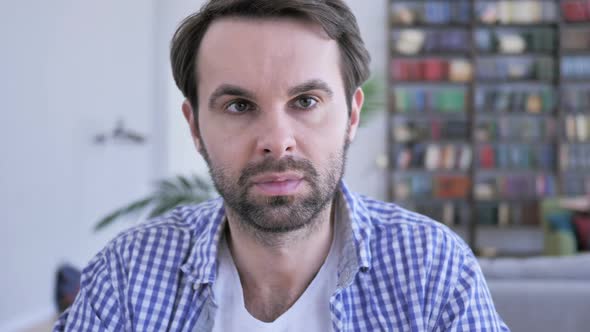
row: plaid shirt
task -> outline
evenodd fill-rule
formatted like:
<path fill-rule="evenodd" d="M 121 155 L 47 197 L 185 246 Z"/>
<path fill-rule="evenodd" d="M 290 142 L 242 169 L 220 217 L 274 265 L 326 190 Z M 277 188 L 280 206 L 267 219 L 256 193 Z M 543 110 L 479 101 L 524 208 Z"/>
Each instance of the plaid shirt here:
<path fill-rule="evenodd" d="M 394 204 L 377 201 L 351 192 L 342 184 L 338 200 L 346 213 L 340 215 L 337 230 L 342 241 L 338 266 L 338 282 L 336 291 L 329 300 L 333 331 L 509 331 L 495 309 L 483 276 L 475 258 L 468 246 L 445 226 L 421 215 L 406 210 Z M 166 216 L 138 226 L 120 235 L 95 257 L 83 271 L 80 291 L 72 307 L 62 314 L 54 327 L 55 331 L 211 331 L 217 307 L 211 287 L 216 278 L 218 243 L 223 234 L 224 218 L 223 202 L 220 198 L 194 206 L 179 208 Z"/>

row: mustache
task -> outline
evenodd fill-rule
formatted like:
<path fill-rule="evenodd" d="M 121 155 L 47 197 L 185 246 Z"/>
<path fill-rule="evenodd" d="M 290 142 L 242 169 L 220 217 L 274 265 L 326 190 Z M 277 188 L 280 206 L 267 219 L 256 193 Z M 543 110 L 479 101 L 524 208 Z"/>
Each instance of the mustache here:
<path fill-rule="evenodd" d="M 312 181 L 318 177 L 318 173 L 312 163 L 306 159 L 298 159 L 289 156 L 278 160 L 274 159 L 271 157 L 265 159 L 261 162 L 248 164 L 243 170 L 241 175 L 238 180 L 238 186 L 248 186 L 248 179 L 261 173 L 273 172 L 299 171 L 303 173 L 304 179 Z"/>

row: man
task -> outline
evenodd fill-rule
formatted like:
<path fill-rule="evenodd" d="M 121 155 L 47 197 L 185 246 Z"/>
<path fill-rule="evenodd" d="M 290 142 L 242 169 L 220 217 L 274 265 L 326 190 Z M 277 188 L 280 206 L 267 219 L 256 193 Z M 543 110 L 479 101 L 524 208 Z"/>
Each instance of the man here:
<path fill-rule="evenodd" d="M 210 172 L 221 198 L 195 206 L 179 208 L 172 213 L 122 234 L 93 259 L 83 273 L 80 293 L 70 310 L 61 316 L 54 330 L 89 331 L 494 331 L 508 330 L 494 308 L 487 286 L 471 250 L 443 225 L 390 203 L 379 202 L 350 192 L 342 182 L 347 147 L 356 134 L 364 94 L 359 87 L 367 78 L 369 58 L 353 15 L 342 0 L 213 0 L 181 24 L 172 41 L 171 55 L 174 79 L 186 98 L 182 108 L 196 147 L 209 165 Z"/>

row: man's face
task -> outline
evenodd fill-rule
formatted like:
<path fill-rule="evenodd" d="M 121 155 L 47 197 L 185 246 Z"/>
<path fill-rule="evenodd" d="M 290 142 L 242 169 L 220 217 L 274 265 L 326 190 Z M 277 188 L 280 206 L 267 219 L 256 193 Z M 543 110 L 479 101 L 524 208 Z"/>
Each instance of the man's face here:
<path fill-rule="evenodd" d="M 330 202 L 342 176 L 346 146 L 353 139 L 358 123 L 358 116 L 363 97 L 359 88 L 353 97 L 351 113 L 349 118 L 340 67 L 340 56 L 337 43 L 326 36 L 320 27 L 308 22 L 286 19 L 254 19 L 226 18 L 214 22 L 204 36 L 198 55 L 198 126 L 188 101 L 183 106 L 183 111 L 191 127 L 195 144 L 207 161 L 215 185 L 227 204 L 245 223 L 262 232 L 284 232 L 300 228 L 310 223 Z"/>

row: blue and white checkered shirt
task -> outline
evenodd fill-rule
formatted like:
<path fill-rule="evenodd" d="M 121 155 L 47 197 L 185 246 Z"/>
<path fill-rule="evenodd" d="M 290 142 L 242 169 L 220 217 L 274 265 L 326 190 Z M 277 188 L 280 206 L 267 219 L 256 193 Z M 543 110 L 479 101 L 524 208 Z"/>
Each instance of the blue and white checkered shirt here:
<path fill-rule="evenodd" d="M 345 213 L 340 213 L 337 229 L 340 239 L 337 289 L 329 300 L 333 331 L 509 331 L 495 309 L 483 276 L 475 258 L 468 246 L 445 226 L 421 215 L 406 210 L 394 204 L 377 201 L 351 192 L 342 183 L 338 201 Z M 138 226 L 120 235 L 95 257 L 83 271 L 80 291 L 72 307 L 62 314 L 53 331 L 211 331 L 216 308 L 212 285 L 216 278 L 218 245 L 225 225 L 223 200 L 217 199 L 194 206 L 179 208 L 166 216 Z"/>

